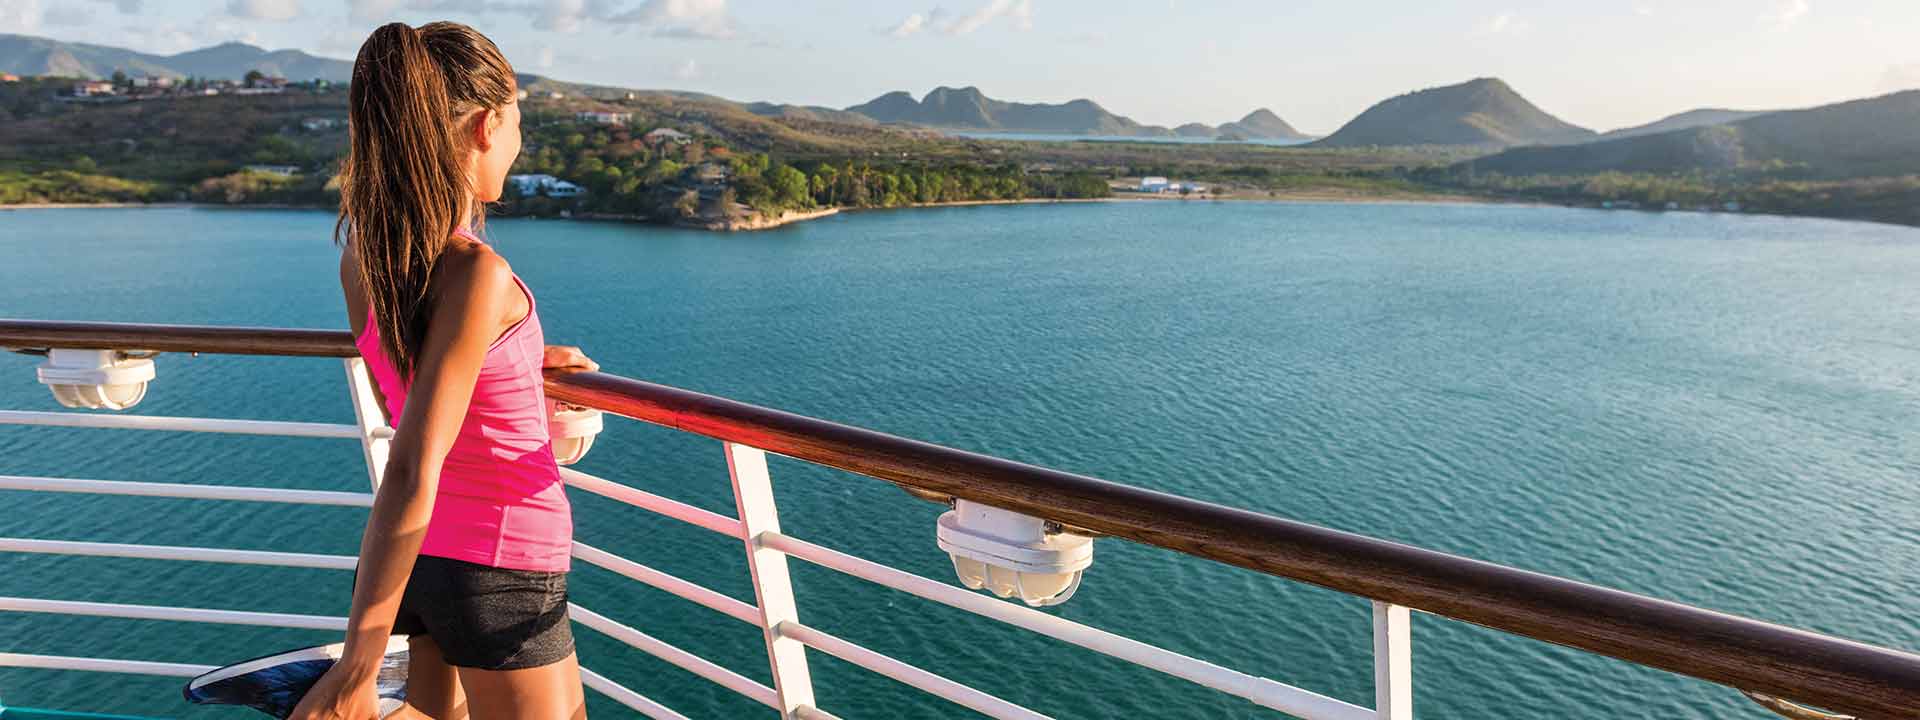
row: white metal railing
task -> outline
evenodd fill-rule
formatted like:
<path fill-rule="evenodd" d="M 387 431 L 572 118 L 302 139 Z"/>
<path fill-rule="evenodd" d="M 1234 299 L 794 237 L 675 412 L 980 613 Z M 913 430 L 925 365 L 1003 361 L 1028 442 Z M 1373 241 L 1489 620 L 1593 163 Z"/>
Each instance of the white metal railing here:
<path fill-rule="evenodd" d="M 763 450 L 723 441 L 738 514 L 733 518 L 568 468 L 560 472 L 570 486 L 740 540 L 747 557 L 756 600 L 752 604 L 582 543 L 574 544 L 573 557 L 762 629 L 773 683 L 763 684 L 577 604 L 570 605 L 571 620 L 779 712 L 783 718 L 833 719 L 816 706 L 805 650 L 812 648 L 990 717 L 1029 720 L 1046 715 L 801 623 L 786 560 L 790 557 L 1132 663 L 1307 720 L 1412 720 L 1408 608 L 1375 602 L 1373 610 L 1376 708 L 1366 708 L 1263 677 L 1254 676 L 782 534 Z M 362 444 L 370 485 L 378 489 L 392 437 L 362 360 L 344 359 L 356 423 L 338 424 L 45 412 L 0 411 L 0 424 L 251 434 L 356 439 Z M 193 499 L 371 507 L 373 495 L 366 493 L 0 475 L 0 490 L 126 495 Z M 350 556 L 248 550 L 0 537 L 0 552 L 76 555 L 350 570 L 357 560 Z M 0 597 L 0 611 L 256 625 L 339 631 L 346 618 L 267 612 Z M 0 653 L 0 666 L 176 676 L 196 675 L 212 666 L 140 660 Z M 686 717 L 583 666 L 582 683 L 644 716 L 665 720 Z"/>

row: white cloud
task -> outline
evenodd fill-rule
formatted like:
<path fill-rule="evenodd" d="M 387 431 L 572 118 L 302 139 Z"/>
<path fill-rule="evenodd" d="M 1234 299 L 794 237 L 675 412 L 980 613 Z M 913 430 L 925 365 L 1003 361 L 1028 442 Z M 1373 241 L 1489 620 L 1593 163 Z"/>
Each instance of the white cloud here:
<path fill-rule="evenodd" d="M 1883 75 L 1879 88 L 1882 92 L 1895 92 L 1916 89 L 1920 89 L 1920 64 L 1909 64 L 1888 67 Z"/>
<path fill-rule="evenodd" d="M 555 61 L 555 52 L 551 46 L 542 46 L 538 51 L 536 58 L 536 66 L 542 69 L 550 69 L 553 65 Z"/>
<path fill-rule="evenodd" d="M 255 20 L 285 21 L 294 19 L 301 14 L 301 0 L 229 0 L 227 8 L 228 13 L 236 17 Z"/>
<path fill-rule="evenodd" d="M 1775 9 L 1761 17 L 1762 23 L 1781 31 L 1789 30 L 1808 15 L 1811 10 L 1811 0 L 1778 0 Z"/>
<path fill-rule="evenodd" d="M 42 12 L 37 0 L 0 0 L 0 31 L 23 33 L 32 33 L 39 28 L 42 17 Z"/>
<path fill-rule="evenodd" d="M 545 0 L 543 5 L 534 10 L 534 27 L 538 29 L 569 33 L 578 32 L 585 24 L 588 18 L 586 0 Z"/>
<path fill-rule="evenodd" d="M 922 13 L 914 13 L 890 29 L 884 30 L 883 32 L 894 37 L 907 37 L 916 34 L 926 28 L 928 16 Z"/>
<path fill-rule="evenodd" d="M 931 30 L 950 35 L 962 35 L 969 34 L 1003 18 L 1011 21 L 1016 28 L 1023 31 L 1032 29 L 1032 0 L 991 0 L 987 4 L 958 18 L 942 7 L 935 7 L 924 13 L 914 13 L 895 25 L 881 31 L 895 37 L 907 37 Z"/>
<path fill-rule="evenodd" d="M 651 29 L 654 34 L 672 37 L 707 39 L 721 39 L 733 37 L 735 33 L 726 0 L 649 0 L 639 8 L 607 17 L 610 22 L 632 24 Z"/>
<path fill-rule="evenodd" d="M 544 6 L 531 0 L 346 0 L 349 18 L 356 23 L 389 22 L 396 20 L 395 13 L 405 10 L 442 15 L 451 14 L 480 14 L 498 11 L 510 11 L 537 17 L 545 10 Z"/>
<path fill-rule="evenodd" d="M 438 15 L 460 14 L 471 15 L 513 14 L 527 17 L 536 29 L 550 32 L 575 33 L 597 27 L 610 27 L 618 31 L 630 27 L 640 28 L 656 36 L 707 39 L 732 38 L 736 33 L 727 0 L 646 0 L 637 4 L 629 0 L 347 0 L 350 18 L 357 23 L 392 21 L 400 11 L 413 11 Z"/>
<path fill-rule="evenodd" d="M 943 29 L 947 34 L 960 35 L 969 34 L 1002 17 L 1010 18 L 1017 28 L 1023 30 L 1032 30 L 1032 7 L 1031 0 L 993 0 L 986 5 L 972 13 L 962 17 Z"/>
<path fill-rule="evenodd" d="M 350 19 L 358 23 L 386 21 L 397 10 L 403 5 L 404 0 L 348 0 L 349 14 Z"/>
<path fill-rule="evenodd" d="M 688 59 L 675 69 L 675 77 L 682 80 L 694 79 L 700 75 L 700 69 L 696 61 L 692 59 Z"/>
<path fill-rule="evenodd" d="M 1656 9 L 1652 5 L 1644 3 L 1638 3 L 1633 6 L 1633 13 L 1638 16 L 1645 17 L 1650 17 L 1656 14 Z"/>
<path fill-rule="evenodd" d="M 1480 29 L 1481 34 L 1492 35 L 1514 35 L 1523 34 L 1531 30 L 1531 25 L 1524 19 L 1511 12 L 1503 12 L 1488 19 L 1481 24 Z"/>

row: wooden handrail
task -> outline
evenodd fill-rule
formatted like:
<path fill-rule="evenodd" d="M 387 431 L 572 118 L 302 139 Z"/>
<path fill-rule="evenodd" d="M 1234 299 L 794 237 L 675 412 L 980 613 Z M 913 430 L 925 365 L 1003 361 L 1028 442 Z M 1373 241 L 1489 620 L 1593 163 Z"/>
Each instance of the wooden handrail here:
<path fill-rule="evenodd" d="M 1920 720 L 1920 656 L 1653 598 L 914 440 L 599 372 L 549 371 L 546 384 L 549 397 L 900 484 L 914 490 L 963 498 L 1147 544 L 1747 690 L 1858 716 Z M 351 356 L 355 354 L 346 332 L 51 323 L 0 320 L 0 347 L 111 347 L 182 351 Z"/>
<path fill-rule="evenodd" d="M 324 330 L 90 322 L 60 322 L 0 319 L 0 348 L 66 348 L 140 350 L 252 355 L 350 357 L 358 355 L 351 333 L 337 330 Z"/>

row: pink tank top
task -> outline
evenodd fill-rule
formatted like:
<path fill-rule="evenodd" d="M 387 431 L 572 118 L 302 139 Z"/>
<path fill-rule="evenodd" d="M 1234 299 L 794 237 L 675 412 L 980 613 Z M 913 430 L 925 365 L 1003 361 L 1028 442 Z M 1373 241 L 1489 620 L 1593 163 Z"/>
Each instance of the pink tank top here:
<path fill-rule="evenodd" d="M 516 274 L 513 279 L 529 301 L 528 315 L 497 338 L 486 353 L 463 424 L 443 463 L 430 521 L 420 554 L 466 561 L 501 568 L 555 573 L 569 569 L 572 526 L 570 508 L 551 448 L 542 372 L 544 338 L 531 292 Z M 384 354 L 370 309 L 369 317 L 355 344 L 383 395 L 395 423 L 402 415 L 410 379 L 403 380 Z M 479 241 L 463 228 L 458 234 Z"/>

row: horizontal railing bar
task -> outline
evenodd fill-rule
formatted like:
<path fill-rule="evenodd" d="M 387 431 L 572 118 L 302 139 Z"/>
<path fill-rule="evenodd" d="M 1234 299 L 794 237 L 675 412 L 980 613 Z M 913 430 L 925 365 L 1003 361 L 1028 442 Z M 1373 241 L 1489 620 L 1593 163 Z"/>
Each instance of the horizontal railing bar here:
<path fill-rule="evenodd" d="M 193 547 L 49 540 L 0 537 L 0 552 L 53 554 L 260 565 L 341 570 L 353 570 L 358 559 L 352 556 Z"/>
<path fill-rule="evenodd" d="M 892 482 L 919 491 L 965 499 L 1175 551 L 1706 680 L 1865 717 L 1920 719 L 1920 655 L 1856 642 L 1258 513 L 937 445 L 605 373 L 549 369 L 546 391 L 555 399 Z"/>
<path fill-rule="evenodd" d="M 39 491 L 216 500 L 267 502 L 355 507 L 372 507 L 373 494 L 335 491 L 297 490 L 258 487 L 102 480 L 6 475 L 0 475 L 0 490 Z"/>
<path fill-rule="evenodd" d="M 0 347 L 147 350 L 170 352 L 285 356 L 354 357 L 359 353 L 349 332 L 337 330 L 127 323 L 44 321 L 0 318 Z"/>
<path fill-rule="evenodd" d="M 988 716 L 1001 719 L 1048 720 L 1047 716 L 989 694 L 810 627 L 795 622 L 783 622 L 775 629 L 781 634 L 868 670 Z"/>
<path fill-rule="evenodd" d="M 741 523 L 736 519 L 705 510 L 685 503 L 568 468 L 560 468 L 561 477 L 567 485 L 632 505 L 721 534 L 739 538 L 744 532 Z"/>
<path fill-rule="evenodd" d="M 180 677 L 195 677 L 213 670 L 219 666 L 96 658 L 8 653 L 0 653 L 0 667 L 48 669 Z"/>
<path fill-rule="evenodd" d="M 228 624 L 340 631 L 345 630 L 347 618 L 342 617 L 178 607 L 71 601 L 13 597 L 0 597 L 0 611 L 89 616 L 218 624 Z"/>
<path fill-rule="evenodd" d="M 762 533 L 761 544 L 792 556 L 873 583 L 1002 622 L 1245 699 L 1259 705 L 1310 720 L 1376 720 L 1375 711 L 1277 681 L 1240 672 L 1033 609 L 977 593 L 779 533 Z"/>
<path fill-rule="evenodd" d="M 593 689 L 614 700 L 654 720 L 691 720 L 690 718 L 615 682 L 585 667 L 580 667 L 579 672 L 583 686 Z"/>
<path fill-rule="evenodd" d="M 654 637 L 575 604 L 569 603 L 570 619 L 728 689 L 775 709 L 780 707 L 777 693 L 774 689 Z"/>
<path fill-rule="evenodd" d="M 759 625 L 758 612 L 755 606 L 694 583 L 576 541 L 573 545 L 573 557 L 701 605 L 749 624 Z"/>
<path fill-rule="evenodd" d="M 1706 680 L 1859 716 L 1920 719 L 1920 654 L 1884 648 L 1247 511 L 908 439 L 604 373 L 557 369 L 547 371 L 548 397 L 876 478 L 926 493 L 959 497 L 1081 528 Z M 0 346 L 140 349 L 350 357 L 358 354 L 348 332 L 0 320 Z"/>
<path fill-rule="evenodd" d="M 0 411 L 0 424 L 85 428 L 96 428 L 237 434 L 321 438 L 360 439 L 362 434 L 356 426 L 345 424 L 139 415 L 96 414 L 69 412 L 23 411 Z"/>

